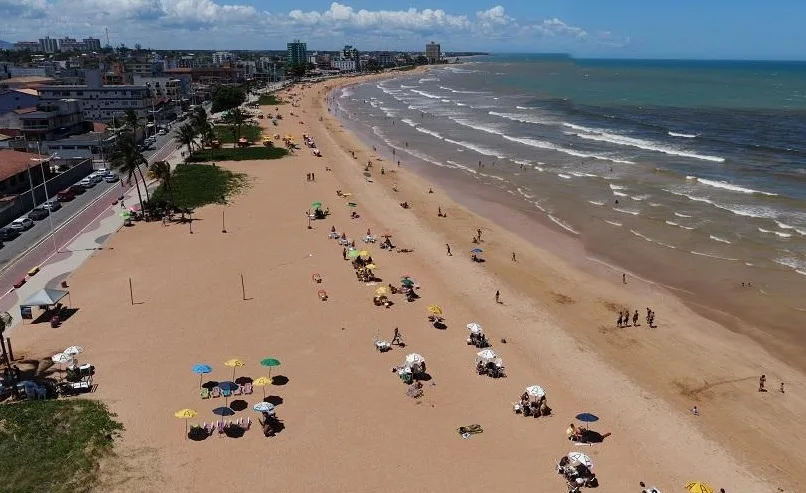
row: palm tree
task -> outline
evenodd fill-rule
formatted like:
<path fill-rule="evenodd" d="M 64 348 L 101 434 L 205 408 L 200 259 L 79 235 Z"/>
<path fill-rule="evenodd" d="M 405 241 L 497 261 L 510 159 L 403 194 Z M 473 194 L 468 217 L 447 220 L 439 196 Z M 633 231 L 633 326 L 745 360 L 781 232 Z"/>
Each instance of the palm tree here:
<path fill-rule="evenodd" d="M 217 137 L 214 130 L 212 125 L 209 124 L 209 122 L 205 122 L 205 124 L 200 132 L 200 137 L 202 146 L 209 146 L 210 150 L 210 159 L 212 162 L 213 156 L 213 142 Z"/>
<path fill-rule="evenodd" d="M 240 138 L 241 130 L 242 126 L 247 122 L 248 116 L 242 109 L 238 107 L 233 109 L 229 112 L 227 120 L 232 125 L 234 132 L 235 143 L 236 147 Z"/>
<path fill-rule="evenodd" d="M 133 109 L 128 109 L 124 111 L 124 120 L 123 124 L 131 130 L 135 137 L 135 141 L 137 138 L 137 132 L 139 124 L 141 120 Z"/>
<path fill-rule="evenodd" d="M 196 130 L 190 122 L 179 127 L 178 131 L 175 137 L 175 141 L 178 145 L 177 148 L 181 148 L 183 146 L 187 146 L 188 150 L 187 160 L 191 155 L 197 134 Z"/>
<path fill-rule="evenodd" d="M 155 179 L 160 181 L 161 185 L 165 187 L 169 194 L 171 205 L 174 205 L 174 198 L 171 183 L 171 165 L 166 161 L 155 161 L 149 168 L 148 174 L 150 178 Z"/>
<path fill-rule="evenodd" d="M 138 179 L 138 173 L 146 189 L 146 196 L 148 201 L 148 191 L 143 178 L 141 167 L 143 165 L 148 165 L 147 161 L 137 149 L 133 134 L 129 132 L 125 132 L 118 137 L 116 144 L 110 155 L 109 160 L 111 167 L 120 173 L 126 175 L 129 183 L 134 175 L 134 177 L 141 209 L 144 212 L 144 206 Z"/>
<path fill-rule="evenodd" d="M 202 106 L 198 106 L 194 108 L 193 112 L 190 117 L 190 122 L 192 126 L 196 129 L 197 133 L 201 134 L 204 127 L 209 125 L 207 115 L 205 110 Z"/>

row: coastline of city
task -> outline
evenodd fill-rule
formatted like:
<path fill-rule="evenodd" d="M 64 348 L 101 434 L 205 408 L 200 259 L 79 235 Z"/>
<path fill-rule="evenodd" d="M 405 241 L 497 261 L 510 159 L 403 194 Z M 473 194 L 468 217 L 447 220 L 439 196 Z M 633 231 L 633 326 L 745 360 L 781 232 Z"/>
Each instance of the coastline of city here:
<path fill-rule="evenodd" d="M 64 385 L 63 364 L 91 363 L 88 391 L 47 402 L 99 400 L 123 426 L 110 454 L 91 467 L 94 491 L 196 491 L 221 488 L 256 489 L 268 484 L 281 491 L 525 490 L 539 484 L 558 491 L 575 483 L 557 463 L 576 452 L 585 454 L 602 492 L 639 490 L 642 481 L 669 492 L 699 480 L 731 493 L 796 491 L 803 482 L 806 453 L 792 448 L 788 437 L 805 433 L 802 369 L 745 335 L 695 313 L 672 291 L 610 269 L 589 267 L 584 244 L 533 219 L 492 194 L 468 193 L 472 184 L 449 181 L 396 147 L 394 153 L 345 115 L 339 101 L 349 89 L 429 76 L 466 52 L 445 56 L 434 41 L 422 52 L 362 54 L 349 45 L 327 61 L 333 73 L 306 73 L 310 57 L 305 44 L 295 39 L 284 52 L 286 80 L 278 81 L 276 59 L 246 75 L 233 53 L 219 52 L 217 67 L 179 67 L 110 84 L 117 72 L 87 69 L 83 85 L 19 81 L 33 86 L 8 89 L 39 98 L 32 112 L 14 112 L 22 128 L 10 140 L 33 154 L 43 177 L 28 184 L 35 205 L 55 196 L 39 184 L 67 180 L 69 170 L 83 166 L 102 182 L 120 160 L 120 141 L 140 142 L 135 154 L 144 157 L 133 174 L 87 190 L 86 201 L 97 216 L 83 219 L 77 203 L 66 201 L 57 227 L 76 234 L 68 240 L 37 220 L 39 244 L 52 240 L 56 252 L 26 274 L 27 288 L 69 289 L 71 313 L 53 325 L 51 319 L 21 320 L 13 287 L 1 304 L 15 319 L 5 326 L 16 356 L 4 364 L 21 368 L 28 380 Z M 141 221 L 152 209 L 138 206 L 140 191 L 167 198 L 170 179 L 182 197 L 182 172 L 193 167 L 231 174 L 241 180 L 204 205 L 180 208 L 159 220 Z M 504 358 L 506 379 L 477 374 L 479 349 L 467 334 L 473 322 L 481 325 L 497 357 Z M 30 138 L 41 130 L 21 116 L 51 111 L 54 119 L 74 115 L 77 135 Z M 512 407 L 537 384 L 548 401 L 550 416 L 527 420 Z M 419 386 L 400 383 L 412 352 L 425 359 Z M 219 112 L 215 86 L 243 89 L 240 100 Z M 10 259 L 3 275 L 20 270 L 33 255 L 27 249 Z M 598 432 L 598 443 L 580 443 L 568 423 Z M 143 123 L 123 124 L 130 97 L 137 100 Z M 218 138 L 180 136 L 201 120 Z M 622 309 L 641 314 L 637 322 L 614 327 Z M 206 398 L 201 383 L 207 389 L 236 388 L 234 396 Z M 114 109 L 91 103 L 92 94 L 124 103 Z M 15 392 L 1 406 L 35 405 Z M 658 313 L 658 326 L 646 327 L 644 306 Z M 378 351 L 395 334 L 406 344 Z M 380 117 L 369 115 L 370 126 L 388 124 Z M 239 157 L 237 152 L 262 152 L 265 157 Z M 15 174 L 31 173 L 24 159 Z M 372 73 L 358 72 L 372 58 Z M 14 242 L 33 241 L 25 231 Z M 426 151 L 412 140 L 411 152 Z M 407 300 L 398 290 L 417 294 Z M 764 373 L 767 388 L 757 388 Z"/>

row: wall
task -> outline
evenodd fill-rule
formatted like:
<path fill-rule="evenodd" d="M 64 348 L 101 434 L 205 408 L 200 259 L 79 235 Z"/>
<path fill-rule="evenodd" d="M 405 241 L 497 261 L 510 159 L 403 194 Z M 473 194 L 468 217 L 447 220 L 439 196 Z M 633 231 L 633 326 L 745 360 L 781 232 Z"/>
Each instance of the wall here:
<path fill-rule="evenodd" d="M 49 198 L 54 198 L 58 192 L 81 180 L 93 171 L 92 160 L 85 160 L 79 164 L 60 174 L 55 176 L 47 181 L 47 190 Z M 0 212 L 0 227 L 4 227 L 15 219 L 28 213 L 33 209 L 32 195 L 29 189 L 25 192 L 17 196 L 16 199 L 5 204 Z M 44 203 L 46 194 L 44 185 L 40 184 L 33 189 L 37 204 Z M 39 172 L 35 166 L 30 169 L 32 173 Z"/>

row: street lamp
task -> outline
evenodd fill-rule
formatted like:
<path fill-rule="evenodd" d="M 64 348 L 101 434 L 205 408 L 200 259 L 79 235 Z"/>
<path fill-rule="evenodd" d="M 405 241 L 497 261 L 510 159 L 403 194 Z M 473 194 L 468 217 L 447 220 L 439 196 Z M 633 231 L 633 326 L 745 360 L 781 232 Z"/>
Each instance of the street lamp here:
<path fill-rule="evenodd" d="M 39 161 L 39 165 L 43 180 L 43 186 L 45 193 L 45 203 L 48 203 L 50 199 L 47 187 L 47 181 L 43 165 L 46 160 L 48 161 L 57 156 L 54 154 L 45 159 L 41 158 L 31 158 L 31 161 Z M 48 206 L 48 217 L 50 228 L 50 233 L 53 245 L 54 253 L 58 253 L 58 248 L 56 242 L 54 228 L 52 218 L 52 212 Z M 38 155 L 41 156 L 41 142 L 37 140 L 37 147 Z M 30 166 L 29 168 L 29 181 L 30 179 Z"/>

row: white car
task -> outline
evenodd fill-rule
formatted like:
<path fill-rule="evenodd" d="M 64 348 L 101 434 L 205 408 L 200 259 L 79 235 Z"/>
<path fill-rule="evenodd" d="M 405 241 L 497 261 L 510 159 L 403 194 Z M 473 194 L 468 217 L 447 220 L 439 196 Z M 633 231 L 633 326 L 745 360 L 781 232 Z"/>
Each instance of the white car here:
<path fill-rule="evenodd" d="M 88 189 L 94 187 L 95 183 L 96 182 L 92 179 L 88 177 L 89 178 L 85 178 L 78 182 L 78 184 Z"/>
<path fill-rule="evenodd" d="M 34 226 L 34 221 L 27 217 L 16 219 L 10 223 L 9 227 L 15 230 L 20 231 L 24 231 L 29 229 Z"/>
<path fill-rule="evenodd" d="M 163 136 L 164 134 L 165 136 L 167 132 L 163 129 L 160 129 L 158 133 L 158 135 Z"/>
<path fill-rule="evenodd" d="M 100 183 L 103 179 L 104 173 L 94 172 L 87 177 L 95 183 Z"/>
<path fill-rule="evenodd" d="M 104 176 L 104 181 L 107 183 L 114 183 L 118 181 L 119 181 L 119 176 L 116 172 L 108 171 Z"/>

